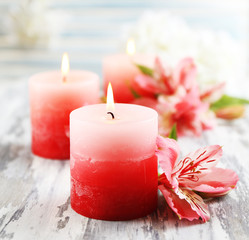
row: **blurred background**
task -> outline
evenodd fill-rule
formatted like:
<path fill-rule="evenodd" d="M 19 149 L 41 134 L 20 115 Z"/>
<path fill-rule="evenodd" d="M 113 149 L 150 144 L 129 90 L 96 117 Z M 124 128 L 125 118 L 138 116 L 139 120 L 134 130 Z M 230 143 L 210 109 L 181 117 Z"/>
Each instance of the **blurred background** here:
<path fill-rule="evenodd" d="M 154 0 L 64 0 L 0 0 L 0 87 L 7 84 L 12 84 L 19 81 L 27 81 L 30 75 L 42 71 L 60 68 L 62 52 L 68 52 L 72 69 L 83 69 L 93 71 L 102 76 L 102 66 L 101 62 L 104 56 L 125 50 L 125 41 L 130 37 L 135 38 L 138 51 L 148 52 L 164 53 L 181 58 L 185 54 L 193 55 L 199 62 L 201 74 L 204 81 L 228 81 L 228 89 L 244 96 L 248 92 L 240 84 L 248 84 L 248 72 L 249 6 L 248 0 Z M 154 44 L 159 46 L 150 47 Z M 175 42 L 179 42 L 178 46 Z"/>

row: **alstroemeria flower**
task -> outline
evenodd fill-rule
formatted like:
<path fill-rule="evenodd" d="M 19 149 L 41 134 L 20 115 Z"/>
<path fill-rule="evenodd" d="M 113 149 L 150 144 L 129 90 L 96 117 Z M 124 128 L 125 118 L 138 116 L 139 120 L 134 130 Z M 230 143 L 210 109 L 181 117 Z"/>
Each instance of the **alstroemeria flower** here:
<path fill-rule="evenodd" d="M 136 99 L 132 103 L 145 106 L 155 109 L 159 114 L 159 133 L 163 136 L 168 136 L 169 133 L 174 125 L 175 123 L 177 127 L 177 132 L 178 136 L 189 135 L 193 135 L 200 136 L 203 130 L 212 128 L 214 124 L 215 114 L 209 110 L 209 104 L 201 102 L 199 98 L 199 93 L 197 88 L 193 88 L 187 92 L 184 87 L 179 87 L 175 94 L 170 96 L 164 95 L 160 95 L 157 99 L 153 99 L 148 97 L 144 97 Z"/>
<path fill-rule="evenodd" d="M 208 116 L 209 108 L 209 104 L 201 102 L 199 96 L 199 92 L 197 87 L 192 87 L 192 90 L 187 91 L 183 88 L 179 88 L 178 94 L 168 97 L 163 95 L 158 98 L 158 103 L 156 109 L 159 114 L 159 126 L 160 134 L 166 137 L 175 123 L 177 127 L 177 132 L 179 136 L 188 135 L 193 135 L 200 136 L 203 130 L 212 128 L 213 123 L 212 119 L 216 116 L 211 112 Z"/>
<path fill-rule="evenodd" d="M 196 80 L 197 70 L 192 58 L 188 58 L 182 59 L 175 68 L 171 68 L 163 66 L 159 58 L 156 58 L 153 73 L 140 75 L 135 78 L 135 82 L 140 89 L 139 93 L 143 92 L 140 98 L 133 101 L 133 103 L 142 105 L 154 108 L 159 114 L 159 131 L 162 136 L 167 136 L 175 123 L 177 127 L 177 132 L 179 136 L 186 135 L 193 135 L 200 136 L 203 130 L 212 128 L 213 123 L 212 119 L 215 115 L 209 113 L 209 103 L 201 102 L 199 89 Z"/>
<path fill-rule="evenodd" d="M 176 140 L 165 138 L 158 136 L 157 143 L 158 149 L 156 153 L 159 161 L 159 164 L 164 172 L 159 177 L 159 189 L 162 193 L 171 209 L 177 214 L 180 219 L 185 218 L 192 221 L 192 220 L 201 218 L 205 222 L 210 219 L 210 215 L 207 206 L 201 197 L 196 192 L 205 197 L 215 197 L 224 195 L 236 186 L 238 180 L 238 176 L 234 171 L 215 167 L 222 155 L 222 149 L 219 145 L 215 145 L 198 149 L 197 151 L 190 153 L 185 157 L 180 160 L 178 160 L 180 150 Z"/>
<path fill-rule="evenodd" d="M 191 58 L 186 58 L 180 61 L 176 68 L 172 69 L 168 67 L 163 66 L 158 56 L 155 60 L 155 63 L 152 76 L 147 75 L 143 74 L 137 76 L 134 81 L 137 86 L 143 91 L 152 94 L 156 95 L 160 94 L 169 95 L 175 94 L 179 86 L 183 86 L 187 91 L 191 89 L 193 84 L 195 84 L 196 74 L 196 66 Z"/>

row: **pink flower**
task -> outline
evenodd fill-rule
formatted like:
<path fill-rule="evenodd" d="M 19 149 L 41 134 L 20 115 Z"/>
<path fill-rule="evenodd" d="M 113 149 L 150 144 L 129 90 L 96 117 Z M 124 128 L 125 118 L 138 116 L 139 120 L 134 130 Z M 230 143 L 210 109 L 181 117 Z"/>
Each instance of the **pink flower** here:
<path fill-rule="evenodd" d="M 164 173 L 159 176 L 159 189 L 162 193 L 171 209 L 177 214 L 180 219 L 185 218 L 191 221 L 195 219 L 201 218 L 203 222 L 209 221 L 210 215 L 207 206 L 201 197 L 196 192 L 205 197 L 215 197 L 225 195 L 237 185 L 238 177 L 234 171 L 215 167 L 222 155 L 222 149 L 219 145 L 215 145 L 198 149 L 197 151 L 190 153 L 184 158 L 177 162 L 180 150 L 176 140 L 158 137 L 157 142 L 158 148 L 157 153 L 159 164 L 164 172 Z"/>
<path fill-rule="evenodd" d="M 156 58 L 153 71 L 149 71 L 149 74 L 141 74 L 135 78 L 135 88 L 142 97 L 134 101 L 133 103 L 151 107 L 158 111 L 159 115 L 159 131 L 162 136 L 167 136 L 175 123 L 177 127 L 177 133 L 179 136 L 188 135 L 193 135 L 200 136 L 203 130 L 210 129 L 212 128 L 215 116 L 209 109 L 209 103 L 201 101 L 199 89 L 196 80 L 197 70 L 192 58 L 186 58 L 180 61 L 178 65 L 173 69 L 167 67 L 163 67 L 159 58 Z M 214 90 L 207 94 L 209 97 Z"/>
<path fill-rule="evenodd" d="M 156 58 L 154 68 L 153 75 L 151 76 L 143 74 L 139 75 L 135 78 L 135 84 L 143 91 L 154 95 L 161 94 L 170 95 L 174 94 L 179 86 L 183 86 L 187 90 L 191 89 L 193 84 L 195 83 L 196 73 L 196 68 L 192 59 L 188 58 L 183 59 L 176 67 L 175 69 L 171 69 L 168 67 L 164 68 L 159 58 Z"/>
<path fill-rule="evenodd" d="M 199 92 L 197 87 L 193 87 L 192 89 L 187 92 L 184 88 L 179 88 L 176 94 L 168 97 L 164 96 L 160 96 L 158 99 L 158 105 L 155 107 L 159 114 L 159 124 L 160 134 L 164 136 L 168 136 L 168 134 L 175 123 L 177 127 L 177 132 L 179 136 L 188 135 L 193 135 L 200 136 L 203 130 L 212 128 L 213 124 L 212 119 L 216 118 L 212 112 L 208 116 L 209 108 L 209 104 L 201 102 L 199 96 Z"/>
<path fill-rule="evenodd" d="M 137 76 L 134 80 L 136 85 L 141 89 L 140 92 L 143 91 L 146 93 L 149 93 L 154 95 L 161 94 L 173 94 L 176 87 L 171 76 L 163 67 L 159 59 L 160 58 L 156 58 L 154 67 L 153 76 L 151 76 L 143 74 Z"/>

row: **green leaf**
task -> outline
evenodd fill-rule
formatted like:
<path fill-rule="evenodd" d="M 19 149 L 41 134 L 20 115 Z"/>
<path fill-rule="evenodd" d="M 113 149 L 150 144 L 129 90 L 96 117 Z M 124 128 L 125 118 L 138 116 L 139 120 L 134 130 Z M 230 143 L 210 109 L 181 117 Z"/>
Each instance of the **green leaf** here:
<path fill-rule="evenodd" d="M 215 111 L 221 108 L 234 105 L 240 105 L 249 104 L 249 100 L 235 97 L 230 96 L 226 95 L 223 95 L 220 99 L 211 105 L 211 110 Z"/>
<path fill-rule="evenodd" d="M 154 70 L 146 66 L 137 64 L 136 65 L 143 74 L 147 75 L 152 77 L 154 73 Z"/>
<path fill-rule="evenodd" d="M 176 125 L 175 123 L 171 130 L 168 137 L 169 138 L 176 140 L 177 140 L 177 130 Z"/>
<path fill-rule="evenodd" d="M 134 89 L 130 87 L 131 92 L 135 99 L 142 97 L 134 90 Z"/>

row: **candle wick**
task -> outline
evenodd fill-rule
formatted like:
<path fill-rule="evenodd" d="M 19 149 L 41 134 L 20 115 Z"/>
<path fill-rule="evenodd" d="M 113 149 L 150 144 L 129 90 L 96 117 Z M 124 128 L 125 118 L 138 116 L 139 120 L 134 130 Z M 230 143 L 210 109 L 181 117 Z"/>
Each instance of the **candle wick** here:
<path fill-rule="evenodd" d="M 108 115 L 109 113 L 112 117 L 113 120 L 115 118 L 113 113 L 111 112 L 107 112 Z"/>

